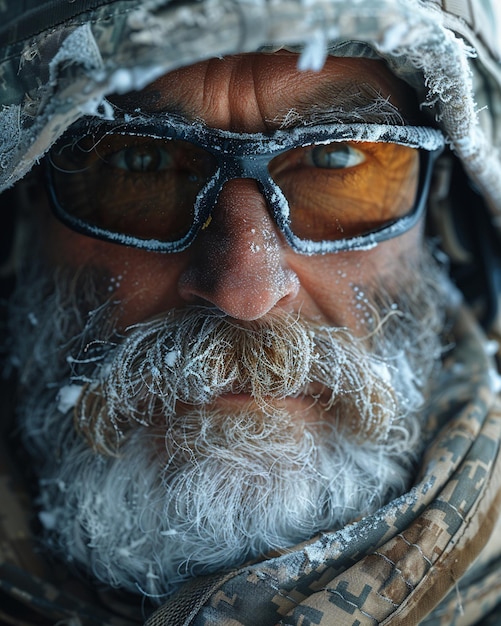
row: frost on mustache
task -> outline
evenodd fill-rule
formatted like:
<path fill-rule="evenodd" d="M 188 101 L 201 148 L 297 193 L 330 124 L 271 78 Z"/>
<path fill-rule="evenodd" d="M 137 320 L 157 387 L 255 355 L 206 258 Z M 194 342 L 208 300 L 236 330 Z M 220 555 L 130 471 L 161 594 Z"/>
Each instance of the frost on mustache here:
<path fill-rule="evenodd" d="M 223 394 L 248 394 L 263 416 L 273 418 L 276 409 L 275 400 L 308 395 L 323 413 L 341 416 L 344 427 L 361 436 L 383 437 L 400 407 L 396 397 L 390 367 L 387 361 L 369 353 L 362 340 L 353 337 L 346 329 L 312 326 L 291 315 L 282 314 L 270 315 L 263 321 L 240 323 L 217 312 L 194 308 L 174 312 L 132 327 L 124 341 L 109 353 L 81 394 L 75 410 L 77 429 L 94 449 L 104 454 L 116 454 L 126 432 L 137 425 L 167 427 L 176 414 L 179 403 L 196 407 L 208 405 Z M 411 377 L 406 390 L 406 397 L 415 396 L 415 382 Z"/>

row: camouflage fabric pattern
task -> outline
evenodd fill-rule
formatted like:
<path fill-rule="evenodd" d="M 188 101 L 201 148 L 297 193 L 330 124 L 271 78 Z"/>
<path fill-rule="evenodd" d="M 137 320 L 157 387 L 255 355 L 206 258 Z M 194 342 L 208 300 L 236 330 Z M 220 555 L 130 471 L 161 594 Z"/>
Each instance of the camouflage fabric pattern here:
<path fill-rule="evenodd" d="M 205 626 L 340 625 L 361 626 L 378 624 L 407 625 L 421 623 L 427 626 L 469 626 L 495 610 L 501 596 L 501 540 L 498 523 L 501 500 L 501 407 L 494 384 L 497 375 L 486 349 L 486 341 L 469 315 L 462 313 L 457 325 L 458 344 L 447 360 L 439 391 L 430 406 L 429 429 L 435 433 L 424 457 L 416 483 L 411 490 L 376 513 L 336 532 L 326 532 L 280 555 L 226 573 L 192 580 L 146 621 L 146 626 Z M 139 622 L 118 615 L 132 615 L 132 607 L 107 605 L 101 596 L 93 602 L 78 600 L 56 585 L 53 575 L 36 573 L 38 558 L 30 559 L 26 547 L 31 541 L 28 524 L 21 514 L 18 495 L 13 495 L 8 487 L 10 479 L 3 475 L 0 483 L 4 488 L 2 510 L 20 512 L 17 525 L 4 512 L 0 522 L 0 594 L 21 606 L 44 618 L 4 621 L 8 624 L 51 624 L 61 622 L 85 626 L 93 624 L 129 626 Z"/>

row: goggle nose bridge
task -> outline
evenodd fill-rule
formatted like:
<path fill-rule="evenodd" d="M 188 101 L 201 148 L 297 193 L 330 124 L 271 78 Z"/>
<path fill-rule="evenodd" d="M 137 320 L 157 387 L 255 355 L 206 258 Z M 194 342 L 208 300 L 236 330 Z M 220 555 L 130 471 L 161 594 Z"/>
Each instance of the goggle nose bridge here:
<path fill-rule="evenodd" d="M 277 211 L 277 203 L 272 201 L 275 196 L 280 200 L 280 204 L 288 203 L 283 193 L 271 177 L 267 168 L 268 164 L 276 155 L 286 151 L 286 149 L 278 151 L 274 154 L 235 155 L 225 150 L 215 150 L 204 148 L 213 155 L 218 162 L 218 167 L 215 173 L 211 175 L 198 194 L 195 204 L 194 217 L 204 224 L 211 215 L 215 208 L 220 194 L 225 184 L 233 180 L 243 179 L 256 181 L 259 192 L 264 197 L 270 213 L 280 229 L 286 221 L 281 211 Z"/>

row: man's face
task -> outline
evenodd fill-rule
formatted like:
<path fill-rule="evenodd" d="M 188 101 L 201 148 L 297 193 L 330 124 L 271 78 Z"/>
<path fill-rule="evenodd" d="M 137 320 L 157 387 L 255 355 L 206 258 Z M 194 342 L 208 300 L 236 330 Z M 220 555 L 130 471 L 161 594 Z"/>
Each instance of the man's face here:
<path fill-rule="evenodd" d="M 189 249 L 179 254 L 153 254 L 100 242 L 74 233 L 54 222 L 49 250 L 54 252 L 54 262 L 78 266 L 89 262 L 104 269 L 113 280 L 120 277 L 116 295 L 124 300 L 122 324 L 126 326 L 170 309 L 193 304 L 212 305 L 237 320 L 257 320 L 276 310 L 301 313 L 317 321 L 349 327 L 361 335 L 366 332 L 363 314 L 357 311 L 354 284 L 364 288 L 380 281 L 388 281 L 401 266 L 402 255 L 411 262 L 418 259 L 421 241 L 419 228 L 369 251 L 310 256 L 295 253 L 286 243 L 274 223 L 255 180 L 230 180 L 224 187 L 208 228 L 203 230 Z M 271 55 L 246 55 L 219 60 L 213 59 L 166 75 L 141 92 L 113 99 L 117 104 L 132 112 L 138 108 L 145 112 L 178 112 L 189 120 L 202 120 L 210 127 L 241 132 L 259 132 L 309 123 L 317 118 L 326 121 L 352 121 L 357 118 L 355 109 L 373 108 L 373 121 L 386 122 L 389 116 L 387 99 L 405 119 L 415 116 L 412 99 L 403 85 L 381 63 L 373 61 L 329 58 L 322 72 L 301 72 L 296 69 L 297 55 L 284 52 Z M 362 185 L 359 193 L 370 197 L 375 191 Z"/>
<path fill-rule="evenodd" d="M 29 393 L 20 413 L 26 445 L 46 461 L 40 473 L 42 519 L 62 551 L 106 582 L 134 590 L 139 588 L 162 597 L 189 575 L 237 565 L 271 549 L 283 549 L 322 530 L 332 530 L 370 512 L 406 487 L 419 448 L 420 412 L 440 350 L 444 298 L 439 275 L 423 247 L 421 225 L 370 249 L 309 256 L 293 251 L 280 232 L 255 181 L 235 178 L 224 185 L 210 218 L 189 248 L 179 253 L 160 254 L 108 243 L 75 233 L 47 215 L 45 286 L 32 281 L 20 288 L 12 323 L 19 333 L 17 355 Z M 252 133 L 324 122 L 402 123 L 417 116 L 409 92 L 377 61 L 329 58 L 322 72 L 298 72 L 296 56 L 287 52 L 212 60 L 165 75 L 142 92 L 109 98 L 121 109 L 146 113 L 170 112 L 223 130 Z M 370 198 L 373 191 L 361 181 L 360 192 Z"/>

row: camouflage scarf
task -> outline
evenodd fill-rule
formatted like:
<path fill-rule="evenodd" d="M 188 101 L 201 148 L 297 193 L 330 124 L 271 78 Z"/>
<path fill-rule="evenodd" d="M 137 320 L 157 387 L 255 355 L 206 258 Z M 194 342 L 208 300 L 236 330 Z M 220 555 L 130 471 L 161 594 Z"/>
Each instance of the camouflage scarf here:
<path fill-rule="evenodd" d="M 501 623 L 501 614 L 495 608 L 501 596 L 501 535 L 496 527 L 501 503 L 501 404 L 495 394 L 497 381 L 485 339 L 467 312 L 459 315 L 455 333 L 457 344 L 446 360 L 441 387 L 433 399 L 429 423 L 434 435 L 423 459 L 414 488 L 373 515 L 365 518 L 337 532 L 325 533 L 283 554 L 222 574 L 192 580 L 146 621 L 146 626 L 224 626 L 327 625 L 424 624 L 428 626 L 460 625 Z M 12 494 L 12 478 L 8 478 L 7 455 L 0 456 L 0 494 L 2 505 L 0 520 L 0 623 L 17 625 L 56 624 L 127 626 L 140 622 L 139 610 L 120 602 L 112 608 L 109 598 L 79 599 L 54 581 L 54 571 L 48 572 L 31 548 L 31 538 L 22 505 Z"/>

